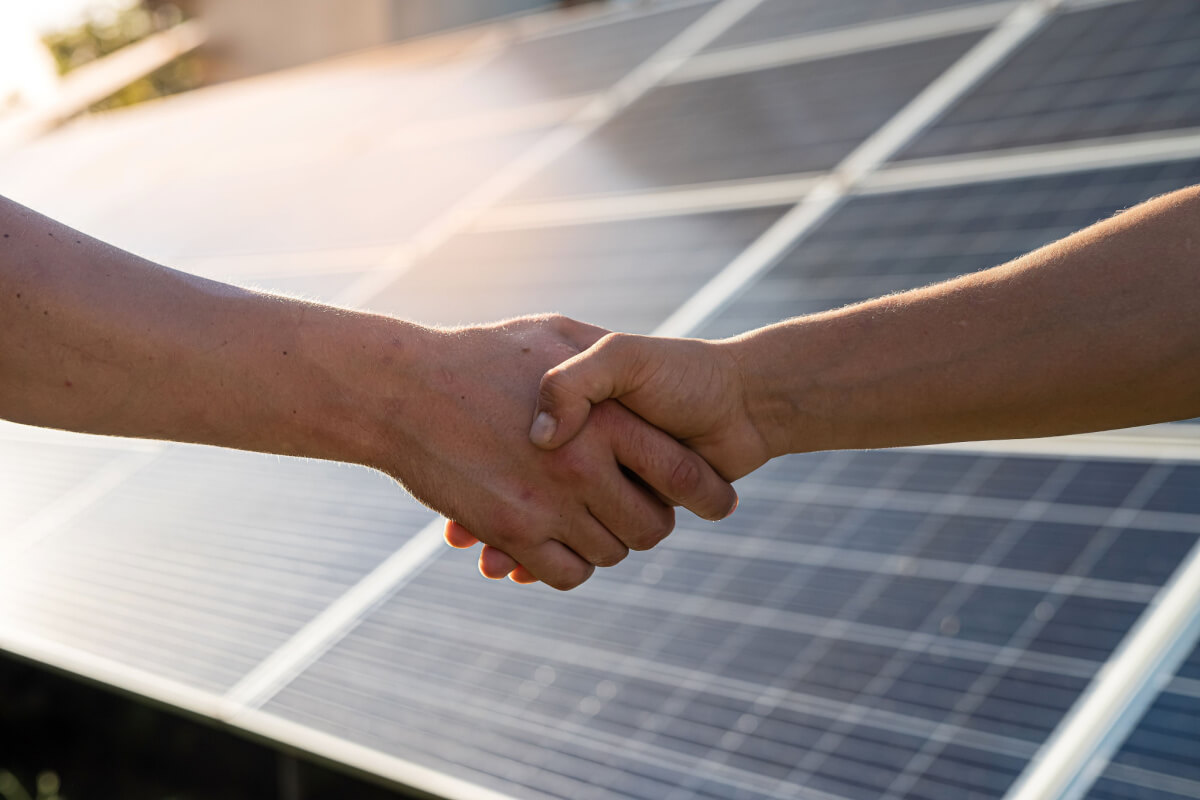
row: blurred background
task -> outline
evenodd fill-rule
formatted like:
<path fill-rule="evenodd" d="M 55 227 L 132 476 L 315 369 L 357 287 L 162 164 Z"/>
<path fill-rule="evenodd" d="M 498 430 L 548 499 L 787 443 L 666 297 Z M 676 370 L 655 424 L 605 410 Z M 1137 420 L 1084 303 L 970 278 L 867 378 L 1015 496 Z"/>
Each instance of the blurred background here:
<path fill-rule="evenodd" d="M 1200 426 L 1187 421 L 1083 437 L 786 457 L 741 481 L 738 514 L 715 526 L 683 514 L 672 537 L 566 594 L 478 578 L 473 556 L 440 545 L 440 520 L 384 477 L 358 467 L 0 425 L 0 799 L 394 797 L 894 800 L 898 798 L 1200 799 Z M 555 310 L 619 330 L 717 337 L 996 265 L 1141 201 L 1200 181 L 1200 4 L 1190 0 L 651 0 L 569 3 L 510 0 L 179 0 L 172 2 L 9 0 L 0 4 L 0 193 L 149 259 L 222 280 L 441 324 Z"/>

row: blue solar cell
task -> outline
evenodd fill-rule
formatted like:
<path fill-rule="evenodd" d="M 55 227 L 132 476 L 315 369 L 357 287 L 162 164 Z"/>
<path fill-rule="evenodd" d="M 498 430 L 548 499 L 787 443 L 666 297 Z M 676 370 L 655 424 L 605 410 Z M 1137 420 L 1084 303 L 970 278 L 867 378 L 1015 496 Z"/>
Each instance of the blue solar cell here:
<path fill-rule="evenodd" d="M 980 455 L 899 450 L 875 453 L 821 454 L 785 459 L 742 481 L 744 510 L 759 509 L 739 528 L 737 516 L 717 527 L 685 521 L 669 540 L 566 595 L 475 581 L 466 553 L 445 553 L 267 705 L 269 712 L 304 720 L 385 752 L 426 761 L 433 729 L 472 752 L 471 778 L 496 787 L 519 785 L 569 798 L 571 768 L 620 772 L 621 796 L 652 797 L 666 785 L 719 797 L 764 796 L 815 786 L 849 799 L 901 786 L 901 796 L 950 797 L 966 789 L 987 797 L 1001 794 L 1144 609 L 1132 584 L 1087 582 L 1086 578 L 1120 536 L 1036 520 L 1013 523 L 1010 512 L 1039 497 L 1050 511 L 1065 486 L 1086 487 L 1080 461 Z M 1001 476 L 973 514 L 947 515 L 932 510 L 929 493 L 901 488 L 944 486 L 955 470 L 964 476 L 952 489 L 970 494 Z M 421 714 L 421 737 L 382 721 L 347 731 L 320 717 L 369 714 L 404 721 Z M 787 538 L 812 508 L 825 509 L 818 552 Z M 957 526 L 979 540 L 964 551 L 954 551 L 949 532 Z M 1105 471 L 1106 480 L 1136 482 L 1143 471 L 1133 467 Z M 926 556 L 944 550 L 963 553 L 961 571 Z M 1036 536 L 1053 537 L 1062 554 L 1038 558 Z M 456 699 L 466 690 L 478 703 L 468 720 Z M 1176 539 L 1148 539 L 1148 547 L 1177 552 Z M 385 665 L 394 677 L 381 684 L 371 664 Z M 1054 592 L 1063 565 L 1076 579 Z M 436 762 L 449 770 L 461 756 L 441 754 Z M 591 786 L 618 786 L 598 771 Z M 370 692 L 394 699 L 362 706 Z M 614 789 L 592 788 L 596 798 L 617 797 Z M 919 480 L 911 474 L 927 468 L 934 477 Z"/>
<path fill-rule="evenodd" d="M 1101 777 L 1088 795 L 1088 800 L 1108 800 L 1112 798 L 1146 798 L 1150 800 L 1172 800 L 1197 797 L 1200 784 L 1200 696 L 1181 694 L 1167 690 L 1159 696 L 1146 712 L 1113 758 Z"/>
<path fill-rule="evenodd" d="M 658 87 L 651 91 L 515 191 L 511 199 L 517 202 L 612 191 L 640 191 L 660 187 L 726 180 L 739 180 L 830 169 L 980 39 L 979 34 L 967 34 L 849 55 Z"/>
<path fill-rule="evenodd" d="M 973 4 L 982 0 L 843 0 L 837 3 L 829 3 L 822 0 L 766 0 L 714 41 L 706 50 L 721 50 L 799 35 L 863 24 L 896 20 L 913 15 Z"/>
<path fill-rule="evenodd" d="M 940 759 L 916 781 L 914 785 L 904 796 L 916 800 L 957 800 L 964 797 L 981 798 L 1000 798 L 1019 773 L 1024 764 L 1022 759 L 998 754 L 983 756 L 975 751 L 950 744 L 944 751 Z"/>
<path fill-rule="evenodd" d="M 1172 792 L 1163 788 L 1143 786 L 1109 778 L 1103 776 L 1092 788 L 1086 796 L 1086 800 L 1194 800 L 1198 795 L 1190 790 L 1185 794 Z"/>
<path fill-rule="evenodd" d="M 1037 742 L 1043 741 L 1058 724 L 1068 709 L 1073 705 L 1088 683 L 1088 678 L 1017 668 L 1012 668 L 1005 671 L 986 697 L 982 699 L 966 725 L 976 729 Z"/>
<path fill-rule="evenodd" d="M 487 321 L 529 313 L 553 311 L 615 329 L 648 332 L 723 267 L 782 214 L 779 208 L 627 221 L 571 225 L 531 230 L 478 231 L 457 236 L 418 262 L 370 302 L 372 308 L 418 322 L 446 324 Z"/>
<path fill-rule="evenodd" d="M 919 158 L 1100 137 L 1184 128 L 1200 124 L 1200 9 L 1191 0 L 1142 0 L 1061 14 L 1012 55 L 1006 63 L 950 108 L 941 120 L 902 151 L 900 158 Z"/>
<path fill-rule="evenodd" d="M 1038 638 L 1030 645 L 1031 649 L 1076 658 L 1101 660 L 1113 650 L 1145 608 L 1140 603 L 1075 596 L 1066 600 L 1058 607 Z"/>
<path fill-rule="evenodd" d="M 1032 570 L 1058 574 L 1068 569 L 1096 533 L 1097 527 L 1039 521 L 1030 525 L 1017 543 L 1000 562 L 1001 566 L 1017 569 Z"/>
<path fill-rule="evenodd" d="M 1118 507 L 1123 504 L 1128 494 L 1152 465 L 1147 463 L 1115 462 L 1099 460 L 1082 465 L 1065 487 L 1059 497 L 1059 502 L 1066 503 L 1110 507 Z"/>
<path fill-rule="evenodd" d="M 1147 509 L 1187 513 L 1200 513 L 1200 465 L 1188 465 L 1175 468 L 1145 505 Z"/>
<path fill-rule="evenodd" d="M 1004 646 L 1014 639 L 1018 631 L 1034 613 L 1044 596 L 1038 592 L 984 585 L 979 587 L 952 614 L 939 622 L 942 632 L 950 633 L 961 638 Z"/>
<path fill-rule="evenodd" d="M 853 198 L 804 238 L 772 269 L 702 330 L 703 336 L 729 335 L 797 315 L 823 310 L 999 265 L 1156 195 L 1200 182 L 1200 162 L 1193 160 L 867 196 Z M 1194 510 L 1200 501 L 1181 496 L 1164 501 Z M 1024 476 L 1014 467 L 1014 480 L 1040 485 L 1036 474 Z"/>
<path fill-rule="evenodd" d="M 976 563 L 997 538 L 1012 522 L 1004 519 L 972 517 L 964 515 L 953 515 L 940 520 L 933 535 L 925 542 L 917 555 L 924 558 L 954 561 L 970 564 Z"/>
<path fill-rule="evenodd" d="M 1163 584 L 1178 567 L 1197 542 L 1197 534 L 1188 532 L 1138 529 L 1128 529 L 1122 531 L 1090 573 L 1094 577 L 1109 580 L 1157 585 Z"/>

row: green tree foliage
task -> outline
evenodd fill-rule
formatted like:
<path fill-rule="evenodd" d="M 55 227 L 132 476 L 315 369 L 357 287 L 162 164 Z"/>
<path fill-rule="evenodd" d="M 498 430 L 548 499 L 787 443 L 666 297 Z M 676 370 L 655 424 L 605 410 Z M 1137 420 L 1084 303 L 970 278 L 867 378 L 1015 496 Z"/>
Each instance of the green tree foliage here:
<path fill-rule="evenodd" d="M 174 25 L 182 20 L 182 13 L 175 5 L 156 3 L 153 10 L 143 2 L 109 15 L 96 17 L 77 27 L 45 36 L 43 40 L 55 58 L 60 74 L 64 74 Z M 191 55 L 186 55 L 130 84 L 111 96 L 94 105 L 91 110 L 101 110 L 128 105 L 198 87 L 202 81 L 199 59 Z"/>

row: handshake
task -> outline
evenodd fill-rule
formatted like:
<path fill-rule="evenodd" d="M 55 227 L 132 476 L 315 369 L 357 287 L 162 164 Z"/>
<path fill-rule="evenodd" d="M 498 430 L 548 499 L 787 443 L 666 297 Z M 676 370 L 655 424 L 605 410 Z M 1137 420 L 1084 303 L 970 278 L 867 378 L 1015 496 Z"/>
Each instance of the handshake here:
<path fill-rule="evenodd" d="M 730 483 L 780 453 L 768 443 L 767 409 L 756 404 L 738 342 L 656 338 L 617 334 L 560 316 L 535 316 L 484 326 L 448 330 L 408 329 L 420 343 L 412 352 L 430 356 L 401 415 L 414 429 L 390 451 L 401 455 L 379 467 L 401 481 L 415 496 L 447 516 L 445 539 L 455 548 L 484 543 L 478 564 L 483 575 L 526 583 L 541 581 L 564 591 L 585 582 L 597 566 L 614 566 L 630 551 L 650 549 L 672 531 L 676 504 L 710 521 L 722 519 L 734 511 L 738 498 Z"/>
<path fill-rule="evenodd" d="M 1157 198 L 1006 264 L 935 285 L 769 326 L 721 342 L 621 335 L 559 316 L 526 317 L 486 326 L 436 330 L 390 318 L 245 290 L 153 265 L 0 198 L 0 366 L 0 419 L 82 432 L 163 439 L 359 463 L 382 470 L 447 517 L 446 540 L 458 548 L 482 542 L 482 574 L 570 589 L 635 550 L 651 548 L 673 529 L 675 504 L 715 521 L 737 507 L 731 482 L 783 453 L 1056 435 L 1200 417 L 1200 292 L 1194 243 L 1200 210 L 1200 185 Z"/>

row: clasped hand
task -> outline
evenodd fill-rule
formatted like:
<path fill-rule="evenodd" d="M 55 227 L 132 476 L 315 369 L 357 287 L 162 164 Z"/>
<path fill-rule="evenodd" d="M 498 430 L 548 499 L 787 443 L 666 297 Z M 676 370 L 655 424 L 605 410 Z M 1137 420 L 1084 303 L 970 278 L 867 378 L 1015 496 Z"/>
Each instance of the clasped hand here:
<path fill-rule="evenodd" d="M 477 449 L 478 456 L 447 467 L 452 473 L 426 469 L 424 480 L 408 489 L 447 514 L 446 541 L 454 547 L 470 547 L 481 541 L 480 570 L 488 578 L 510 577 L 521 584 L 541 580 L 559 589 L 569 589 L 588 579 L 596 566 L 610 566 L 622 560 L 630 549 L 649 549 L 666 536 L 674 526 L 673 503 L 710 520 L 722 519 L 736 508 L 737 497 L 729 482 L 759 467 L 770 455 L 742 400 L 743 378 L 734 355 L 720 343 L 612 334 L 596 327 L 555 316 L 520 319 L 487 328 L 444 333 L 459 340 L 458 363 L 470 364 L 465 372 L 442 376 L 444 418 L 430 421 L 430 427 L 461 431 L 459 447 Z M 505 465 L 489 464 L 483 435 L 513 444 Z M 435 486 L 468 485 L 486 498 L 442 496 Z M 461 481 L 450 481 L 456 468 L 472 472 Z M 470 396 L 482 387 L 488 399 Z"/>

